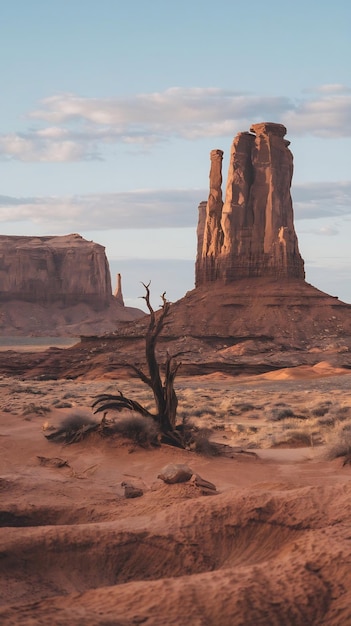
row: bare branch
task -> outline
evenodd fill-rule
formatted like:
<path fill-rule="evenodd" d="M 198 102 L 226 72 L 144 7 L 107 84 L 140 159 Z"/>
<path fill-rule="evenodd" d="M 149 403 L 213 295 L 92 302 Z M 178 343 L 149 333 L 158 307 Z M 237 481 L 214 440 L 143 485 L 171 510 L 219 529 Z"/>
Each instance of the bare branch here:
<path fill-rule="evenodd" d="M 127 366 L 134 370 L 142 381 L 150 387 L 152 388 L 152 382 L 151 380 L 141 369 L 134 365 L 130 364 Z"/>
<path fill-rule="evenodd" d="M 146 303 L 147 307 L 152 317 L 153 315 L 154 317 L 154 310 L 151 304 L 150 299 L 150 291 L 149 287 L 150 287 L 151 282 L 150 280 L 148 284 L 142 283 L 146 291 L 146 295 L 141 297 L 146 301 Z"/>

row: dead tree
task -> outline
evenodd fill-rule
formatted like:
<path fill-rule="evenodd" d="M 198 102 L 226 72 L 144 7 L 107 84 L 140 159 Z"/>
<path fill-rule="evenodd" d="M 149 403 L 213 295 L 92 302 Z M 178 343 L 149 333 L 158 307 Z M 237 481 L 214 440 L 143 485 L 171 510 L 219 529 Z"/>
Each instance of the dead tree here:
<path fill-rule="evenodd" d="M 151 388 L 155 402 L 156 414 L 150 412 L 137 402 L 125 397 L 120 390 L 118 396 L 105 394 L 97 398 L 93 405 L 95 413 L 111 409 L 118 410 L 128 409 L 139 413 L 144 416 L 150 417 L 155 420 L 163 436 L 163 440 L 178 446 L 184 447 L 184 442 L 182 436 L 176 429 L 176 417 L 178 401 L 174 387 L 174 381 L 181 363 L 176 361 L 177 354 L 173 356 L 167 355 L 163 380 L 161 376 L 159 364 L 156 355 L 156 347 L 158 338 L 164 326 L 164 322 L 170 310 L 170 303 L 165 296 L 165 292 L 161 295 L 162 305 L 159 314 L 155 313 L 150 301 L 150 282 L 146 284 L 142 283 L 146 291 L 144 298 L 150 314 L 150 320 L 145 339 L 145 351 L 148 374 L 135 365 L 128 364 L 137 374 L 141 380 Z"/>

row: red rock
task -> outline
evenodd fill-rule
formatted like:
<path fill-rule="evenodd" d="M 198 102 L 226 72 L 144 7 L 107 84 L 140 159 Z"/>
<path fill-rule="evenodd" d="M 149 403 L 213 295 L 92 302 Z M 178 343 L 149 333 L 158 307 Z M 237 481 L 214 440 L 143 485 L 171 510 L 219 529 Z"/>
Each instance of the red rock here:
<path fill-rule="evenodd" d="M 119 290 L 115 298 L 112 294 L 110 271 L 104 247 L 92 241 L 87 241 L 77 234 L 63 236 L 26 237 L 22 236 L 0 236 L 0 300 L 1 306 L 0 335 L 69 335 L 101 333 L 114 330 L 119 320 L 128 321 L 145 315 L 142 311 L 124 306 L 120 279 Z"/>
<path fill-rule="evenodd" d="M 283 125 L 271 123 L 262 123 L 251 126 L 250 132 L 238 133 L 233 142 L 224 205 L 221 206 L 221 174 L 220 170 L 223 152 L 217 150 L 211 152 L 210 192 L 207 204 L 203 240 L 199 242 L 196 270 L 196 286 L 217 280 L 229 282 L 251 277 L 304 278 L 304 264 L 299 252 L 297 239 L 293 222 L 293 209 L 290 191 L 293 169 L 293 157 L 288 147 L 289 143 L 283 138 L 287 131 Z"/>

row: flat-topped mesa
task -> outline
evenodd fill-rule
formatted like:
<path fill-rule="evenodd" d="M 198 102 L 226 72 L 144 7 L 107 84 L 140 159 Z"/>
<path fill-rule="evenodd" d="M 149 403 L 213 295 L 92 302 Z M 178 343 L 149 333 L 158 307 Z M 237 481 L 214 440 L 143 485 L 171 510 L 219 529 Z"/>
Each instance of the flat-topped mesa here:
<path fill-rule="evenodd" d="M 82 303 L 88 304 L 96 310 L 104 309 L 110 305 L 112 298 L 112 291 L 109 267 L 104 247 L 92 241 L 84 240 L 78 233 L 65 236 L 40 236 L 36 237 L 16 236 L 0 236 L 0 302 L 19 300 L 43 305 L 58 302 L 66 306 Z"/>
<path fill-rule="evenodd" d="M 211 151 L 210 191 L 206 212 L 206 219 L 203 229 L 203 240 L 199 242 L 196 266 L 196 286 L 216 280 L 230 282 L 244 278 L 255 277 L 294 278 L 304 279 L 304 264 L 299 252 L 293 220 L 293 210 L 290 190 L 293 171 L 293 156 L 288 148 L 289 142 L 284 139 L 287 130 L 283 125 L 272 123 L 261 123 L 252 125 L 249 132 L 240 132 L 233 141 L 227 181 L 225 201 L 222 205 L 221 184 L 221 166 L 223 153 L 219 150 Z"/>

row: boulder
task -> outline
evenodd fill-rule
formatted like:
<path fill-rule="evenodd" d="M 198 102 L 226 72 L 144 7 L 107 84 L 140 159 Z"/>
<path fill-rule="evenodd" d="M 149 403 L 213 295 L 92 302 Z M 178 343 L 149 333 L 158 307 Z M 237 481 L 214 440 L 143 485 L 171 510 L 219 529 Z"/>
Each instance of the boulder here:
<path fill-rule="evenodd" d="M 163 468 L 158 476 L 158 478 L 169 484 L 180 483 L 186 482 L 190 480 L 194 472 L 185 464 L 169 464 Z"/>
<path fill-rule="evenodd" d="M 142 489 L 132 484 L 124 484 L 124 494 L 125 498 L 130 499 L 131 499 L 143 496 L 143 492 L 144 493 Z"/>

